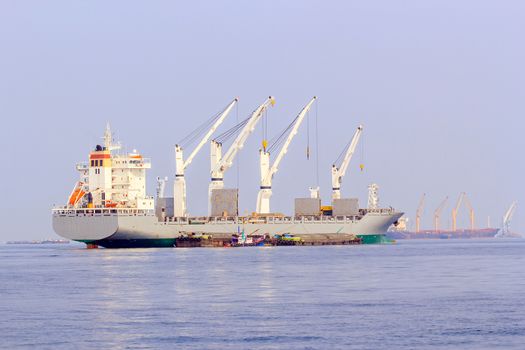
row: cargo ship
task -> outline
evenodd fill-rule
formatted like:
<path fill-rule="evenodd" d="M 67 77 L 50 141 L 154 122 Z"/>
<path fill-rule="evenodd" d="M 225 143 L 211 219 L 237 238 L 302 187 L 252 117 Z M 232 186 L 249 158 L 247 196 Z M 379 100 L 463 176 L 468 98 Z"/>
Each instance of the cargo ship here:
<path fill-rule="evenodd" d="M 146 194 L 146 173 L 151 167 L 151 161 L 135 150 L 130 153 L 122 153 L 120 144 L 114 143 L 109 124 L 106 128 L 103 145 L 96 145 L 89 154 L 88 161 L 75 165 L 80 177 L 71 192 L 66 204 L 52 209 L 52 222 L 55 232 L 64 238 L 85 243 L 90 247 L 122 248 L 137 247 L 174 247 L 178 238 L 198 233 L 228 239 L 241 232 L 248 237 L 254 235 L 283 235 L 288 234 L 298 237 L 317 237 L 321 240 L 353 235 L 365 243 L 381 243 L 386 241 L 385 233 L 403 214 L 390 207 L 381 209 L 378 205 L 377 185 L 370 185 L 368 208 L 364 209 L 358 207 L 357 199 L 340 197 L 340 183 L 353 153 L 362 127 L 358 128 L 341 164 L 333 166 L 332 206 L 322 206 L 318 188 L 310 188 L 310 198 L 296 198 L 294 216 L 270 212 L 271 181 L 292 139 L 313 102 L 315 96 L 292 122 L 280 142 L 282 147 L 274 163 L 270 167 L 270 148 L 264 143 L 259 153 L 261 161 L 261 185 L 255 212 L 249 215 L 239 215 L 238 204 L 238 189 L 224 189 L 223 177 L 257 122 L 274 102 L 271 96 L 246 119 L 234 127 L 237 137 L 226 153 L 222 156 L 222 141 L 217 138 L 211 141 L 211 178 L 209 195 L 210 205 L 208 215 L 193 216 L 186 213 L 186 189 L 184 170 L 231 110 L 237 99 L 210 120 L 203 137 L 188 159 L 184 160 L 180 143 L 175 148 L 176 172 L 174 182 L 173 197 L 164 197 L 164 190 L 167 179 L 158 179 L 157 194 L 155 198 Z M 236 134 L 229 130 L 227 134 Z"/>
<path fill-rule="evenodd" d="M 493 238 L 497 236 L 500 229 L 488 227 L 484 228 L 476 228 L 474 210 L 465 192 L 461 192 L 455 205 L 452 209 L 451 216 L 451 229 L 441 229 L 441 214 L 446 205 L 449 198 L 448 196 L 440 203 L 433 213 L 434 229 L 421 229 L 420 226 L 422 213 L 425 201 L 425 193 L 421 198 L 415 216 L 415 231 L 411 231 L 407 229 L 408 218 L 404 217 L 400 218 L 397 225 L 392 227 L 388 230 L 387 237 L 391 239 L 453 239 L 458 238 L 462 239 L 475 238 Z M 458 215 L 463 203 L 467 207 L 470 227 L 463 229 L 458 228 Z"/>

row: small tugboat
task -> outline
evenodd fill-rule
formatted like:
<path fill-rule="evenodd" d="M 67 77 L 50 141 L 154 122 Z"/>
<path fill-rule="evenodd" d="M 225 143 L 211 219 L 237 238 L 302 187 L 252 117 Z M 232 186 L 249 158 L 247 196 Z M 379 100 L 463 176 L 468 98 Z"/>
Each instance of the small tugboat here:
<path fill-rule="evenodd" d="M 240 234 L 236 234 L 232 235 L 231 245 L 232 247 L 251 246 L 264 246 L 266 241 L 266 235 L 255 234 L 246 236 L 243 230 Z"/>

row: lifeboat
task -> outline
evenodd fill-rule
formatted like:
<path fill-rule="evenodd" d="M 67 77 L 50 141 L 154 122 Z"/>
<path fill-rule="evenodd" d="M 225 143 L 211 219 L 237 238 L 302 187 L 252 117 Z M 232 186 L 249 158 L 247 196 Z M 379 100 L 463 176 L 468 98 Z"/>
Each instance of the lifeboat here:
<path fill-rule="evenodd" d="M 68 200 L 68 204 L 71 206 L 75 206 L 80 200 L 82 198 L 83 198 L 86 193 L 81 189 L 82 184 L 80 181 L 75 187 L 71 194 L 70 195 Z"/>

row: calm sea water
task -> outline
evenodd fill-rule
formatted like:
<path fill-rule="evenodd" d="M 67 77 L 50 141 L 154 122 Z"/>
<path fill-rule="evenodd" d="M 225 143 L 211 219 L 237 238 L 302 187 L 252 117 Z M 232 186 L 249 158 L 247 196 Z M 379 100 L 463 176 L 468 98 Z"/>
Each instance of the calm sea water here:
<path fill-rule="evenodd" d="M 525 349 L 525 240 L 487 240 L 407 241 L 394 245 L 201 249 L 164 249 L 88 250 L 76 245 L 25 246 L 0 245 L 0 348 L 97 349 L 105 348 L 124 349 L 372 349 Z"/>

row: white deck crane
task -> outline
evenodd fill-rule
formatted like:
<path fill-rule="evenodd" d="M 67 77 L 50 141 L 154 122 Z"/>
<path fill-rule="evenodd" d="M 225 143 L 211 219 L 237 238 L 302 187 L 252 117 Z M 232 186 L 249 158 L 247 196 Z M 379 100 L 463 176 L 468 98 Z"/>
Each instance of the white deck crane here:
<path fill-rule="evenodd" d="M 183 217 L 187 215 L 186 196 L 186 185 L 184 173 L 186 168 L 190 165 L 197 154 L 208 141 L 212 135 L 225 119 L 238 101 L 236 97 L 218 116 L 202 139 L 192 152 L 188 158 L 184 161 L 183 154 L 183 150 L 182 146 L 178 145 L 175 146 L 175 157 L 176 169 L 174 185 L 174 217 Z"/>
<path fill-rule="evenodd" d="M 273 106 L 276 103 L 274 97 L 270 96 L 256 109 L 255 109 L 244 125 L 244 126 L 224 156 L 222 156 L 222 143 L 215 140 L 211 140 L 211 152 L 210 156 L 211 164 L 211 181 L 209 187 L 209 214 L 211 214 L 211 203 L 212 191 L 215 189 L 224 189 L 224 174 L 233 164 L 233 162 L 238 152 L 243 148 L 246 141 L 249 136 L 254 130 L 258 122 L 263 115 L 265 110 L 271 105 Z"/>
<path fill-rule="evenodd" d="M 511 234 L 510 229 L 510 224 L 513 216 L 515 212 L 517 206 L 517 202 L 515 201 L 514 201 L 506 212 L 504 216 L 503 217 L 502 226 L 502 230 L 501 235 L 509 235 Z"/>
<path fill-rule="evenodd" d="M 287 151 L 300 126 L 311 107 L 317 98 L 314 96 L 302 110 L 290 125 L 292 127 L 280 151 L 271 167 L 270 166 L 270 152 L 264 147 L 259 151 L 260 155 L 260 172 L 261 178 L 260 189 L 258 193 L 256 208 L 256 212 L 259 214 L 266 214 L 270 213 L 270 199 L 272 195 L 272 181 L 273 177 L 279 168 L 279 165 Z"/>
<path fill-rule="evenodd" d="M 346 153 L 340 166 L 341 167 L 337 167 L 336 164 L 333 164 L 331 173 L 332 175 L 332 201 L 336 199 L 340 199 L 340 189 L 342 180 L 348 168 L 350 162 L 355 151 L 363 129 L 363 125 L 359 125 L 346 151 Z"/>
<path fill-rule="evenodd" d="M 455 231 L 457 230 L 457 217 L 459 209 L 463 201 L 468 208 L 469 212 L 470 230 L 474 230 L 474 211 L 472 206 L 465 192 L 461 192 L 455 207 L 452 212 L 452 230 Z"/>
<path fill-rule="evenodd" d="M 456 203 L 456 205 L 452 210 L 452 230 L 455 231 L 456 231 L 457 227 L 457 215 L 460 207 L 462 203 L 463 199 L 465 195 L 465 192 L 461 192 L 459 197 Z"/>

